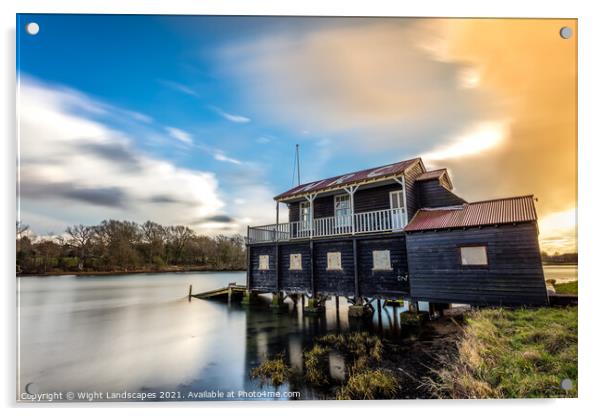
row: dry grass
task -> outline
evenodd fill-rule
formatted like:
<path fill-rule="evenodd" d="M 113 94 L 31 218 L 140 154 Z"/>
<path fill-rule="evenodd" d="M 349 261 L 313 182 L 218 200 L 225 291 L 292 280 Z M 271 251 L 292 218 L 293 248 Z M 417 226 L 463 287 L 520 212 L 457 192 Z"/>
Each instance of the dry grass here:
<path fill-rule="evenodd" d="M 577 397 L 577 308 L 540 308 L 535 310 L 523 309 L 516 310 L 496 309 L 487 309 L 471 313 L 467 318 L 467 325 L 458 342 L 458 352 L 452 356 L 439 357 L 443 368 L 436 370 L 436 376 L 426 381 L 435 397 L 448 398 L 512 398 L 535 397 Z M 570 379 L 573 383 L 573 390 L 564 391 L 560 386 L 562 379 Z"/>
<path fill-rule="evenodd" d="M 395 398 L 399 390 L 399 382 L 389 371 L 380 369 L 374 370 L 363 370 L 352 374 L 347 381 L 346 384 L 337 390 L 336 395 L 336 400 L 361 400 L 384 399 L 390 399 Z"/>
<path fill-rule="evenodd" d="M 251 370 L 251 378 L 259 378 L 262 385 L 270 383 L 277 387 L 289 380 L 291 375 L 291 371 L 284 361 L 284 355 L 280 354 L 272 359 L 267 360 L 263 362 L 257 367 Z"/>
<path fill-rule="evenodd" d="M 312 349 L 304 353 L 305 371 L 305 377 L 309 383 L 315 386 L 323 386 L 329 384 L 328 371 L 328 358 L 329 350 L 321 345 L 315 344 Z"/>

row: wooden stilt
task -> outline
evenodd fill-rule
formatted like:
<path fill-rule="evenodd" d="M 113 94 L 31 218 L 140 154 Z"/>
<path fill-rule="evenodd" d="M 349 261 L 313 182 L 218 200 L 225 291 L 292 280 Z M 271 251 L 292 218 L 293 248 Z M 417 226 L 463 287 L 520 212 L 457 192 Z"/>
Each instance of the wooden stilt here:
<path fill-rule="evenodd" d="M 189 291 L 188 298 L 189 302 L 191 301 L 192 291 L 192 285 L 189 285 Z"/>

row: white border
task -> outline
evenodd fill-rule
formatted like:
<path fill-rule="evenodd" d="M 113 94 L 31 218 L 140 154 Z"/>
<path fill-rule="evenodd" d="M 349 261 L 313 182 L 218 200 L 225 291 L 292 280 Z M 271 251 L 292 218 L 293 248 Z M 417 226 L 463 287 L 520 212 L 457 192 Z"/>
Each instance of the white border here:
<path fill-rule="evenodd" d="M 586 225 L 579 228 L 580 265 L 579 380 L 579 400 L 447 401 L 364 402 L 342 403 L 325 402 L 283 403 L 197 403 L 141 405 L 133 403 L 121 411 L 116 404 L 86 406 L 86 412 L 104 413 L 110 406 L 115 413 L 159 414 L 165 412 L 167 407 L 196 414 L 209 410 L 213 414 L 240 412 L 252 415 L 275 411 L 281 414 L 306 414 L 314 409 L 325 408 L 330 412 L 341 412 L 334 407 L 345 407 L 345 413 L 364 414 L 376 406 L 380 412 L 412 412 L 429 413 L 506 415 L 524 410 L 549 414 L 578 414 L 599 403 L 600 345 L 600 325 L 595 307 L 600 302 L 602 273 L 594 267 L 597 253 L 600 249 L 600 178 L 600 141 L 602 137 L 600 126 L 600 76 L 602 69 L 600 62 L 601 16 L 595 6 L 597 2 L 507 0 L 497 3 L 470 0 L 393 2 L 377 0 L 363 1 L 352 0 L 342 1 L 307 0 L 298 2 L 234 0 L 191 1 L 181 0 L 131 0 L 78 1 L 68 0 L 5 0 L 0 4 L 3 34 L 1 76 L 3 98 L 0 102 L 4 134 L 2 138 L 2 192 L 3 196 L 0 252 L 4 269 L 1 279 L 3 300 L 2 329 L 5 335 L 2 347 L 4 362 L 0 389 L 4 406 L 15 407 L 15 334 L 16 328 L 14 264 L 15 186 L 15 48 L 15 13 L 134 13 L 157 14 L 231 14 L 342 15 L 479 17 L 577 17 L 579 23 L 579 222 Z M 49 413 L 61 414 L 82 411 L 68 404 L 42 408 Z M 9 413 L 31 413 L 31 406 L 20 406 Z"/>

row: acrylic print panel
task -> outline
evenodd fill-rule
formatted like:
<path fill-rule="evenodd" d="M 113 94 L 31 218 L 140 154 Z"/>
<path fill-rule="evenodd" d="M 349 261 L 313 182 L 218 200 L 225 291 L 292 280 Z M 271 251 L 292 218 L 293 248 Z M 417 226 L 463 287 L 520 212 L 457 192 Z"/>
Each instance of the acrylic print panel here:
<path fill-rule="evenodd" d="M 19 314 L 17 398 L 21 402 L 260 400 L 575 397 L 578 391 L 577 354 L 576 141 L 577 21 L 572 19 L 474 19 L 21 14 L 17 18 L 18 210 L 16 258 Z M 487 247 L 487 265 L 463 266 L 460 247 Z M 345 201 L 345 225 L 336 217 L 336 202 Z M 405 206 L 402 222 L 390 196 Z"/>

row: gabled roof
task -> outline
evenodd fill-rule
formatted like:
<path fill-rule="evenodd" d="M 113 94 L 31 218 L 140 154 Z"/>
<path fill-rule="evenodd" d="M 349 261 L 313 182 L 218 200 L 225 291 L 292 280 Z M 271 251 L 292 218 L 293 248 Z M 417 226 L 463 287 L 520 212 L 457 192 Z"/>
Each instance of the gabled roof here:
<path fill-rule="evenodd" d="M 300 185 L 278 195 L 273 198 L 278 201 L 287 200 L 318 192 L 323 192 L 340 189 L 352 185 L 379 181 L 396 177 L 402 174 L 403 172 L 417 163 L 423 164 L 421 158 L 415 158 L 408 160 L 399 162 L 392 164 L 345 174 Z"/>
<path fill-rule="evenodd" d="M 455 228 L 512 223 L 528 222 L 537 220 L 533 195 L 507 198 L 476 202 L 455 206 L 436 208 L 423 208 L 418 211 L 403 231 L 420 231 Z"/>

